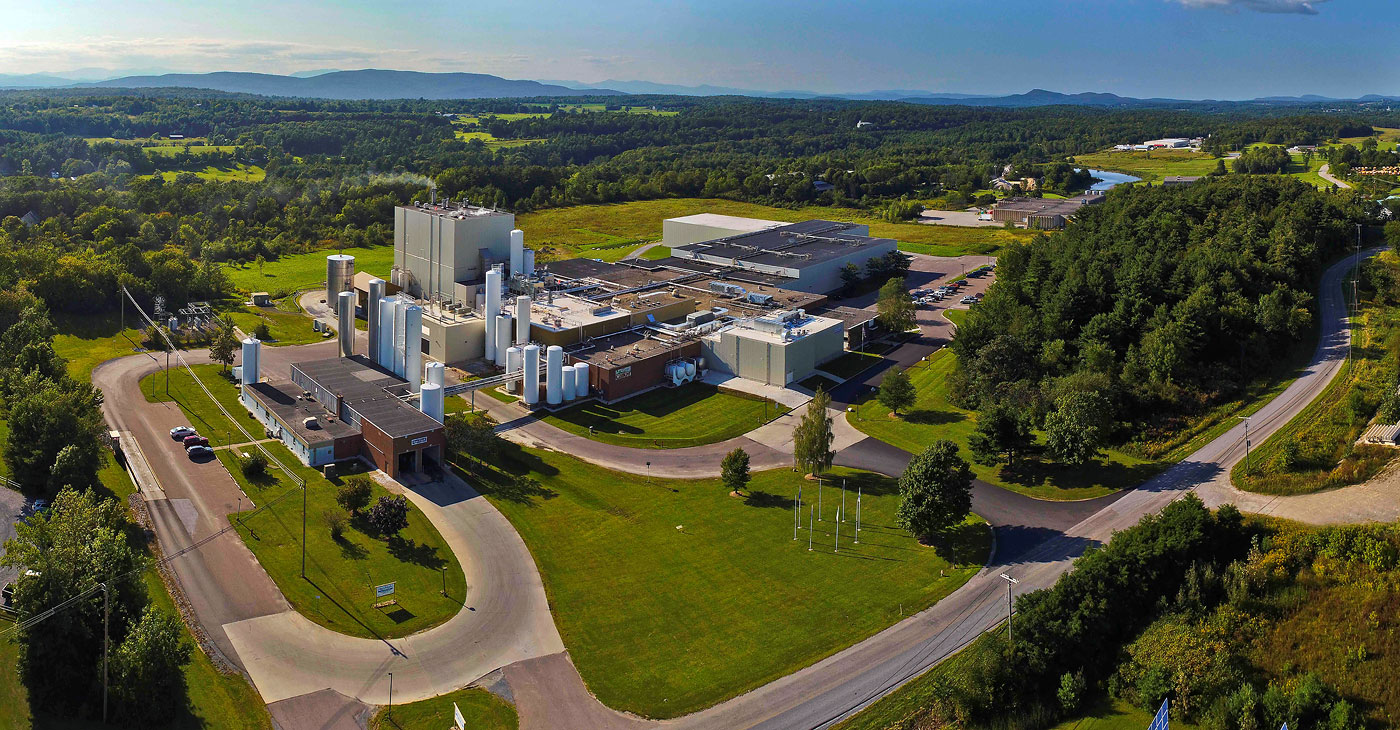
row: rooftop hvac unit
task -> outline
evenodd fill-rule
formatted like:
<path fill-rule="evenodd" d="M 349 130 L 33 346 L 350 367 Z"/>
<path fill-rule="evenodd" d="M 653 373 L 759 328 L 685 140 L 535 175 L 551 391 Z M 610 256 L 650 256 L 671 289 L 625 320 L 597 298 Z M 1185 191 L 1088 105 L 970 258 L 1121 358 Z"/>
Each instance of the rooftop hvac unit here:
<path fill-rule="evenodd" d="M 751 303 L 766 306 L 771 305 L 774 299 L 772 295 L 755 292 L 751 292 L 747 294 L 747 301 Z"/>

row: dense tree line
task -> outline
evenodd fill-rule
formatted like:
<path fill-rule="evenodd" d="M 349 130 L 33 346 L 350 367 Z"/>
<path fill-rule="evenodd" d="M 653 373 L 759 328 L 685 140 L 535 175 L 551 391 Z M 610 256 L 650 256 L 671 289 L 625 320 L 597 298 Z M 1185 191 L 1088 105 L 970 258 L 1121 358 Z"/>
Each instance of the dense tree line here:
<path fill-rule="evenodd" d="M 1103 203 L 1084 209 L 1076 223 L 1063 233 L 1008 250 L 998 261 L 998 280 L 961 328 L 952 346 L 959 358 L 954 387 L 963 400 L 989 418 L 1004 406 L 1050 432 L 1057 457 L 1068 464 L 1083 461 L 1116 436 L 1175 428 L 1179 420 L 1235 392 L 1313 331 L 1313 288 L 1325 262 L 1353 246 L 1357 224 L 1368 220 L 1366 203 L 1355 196 L 1322 191 L 1296 180 L 1267 177 L 1231 177 L 1183 188 L 1131 187 L 1113 191 Z M 1085 434 L 1100 434 L 1097 443 L 1084 443 Z M 983 453 L 1016 451 L 991 445 Z"/>

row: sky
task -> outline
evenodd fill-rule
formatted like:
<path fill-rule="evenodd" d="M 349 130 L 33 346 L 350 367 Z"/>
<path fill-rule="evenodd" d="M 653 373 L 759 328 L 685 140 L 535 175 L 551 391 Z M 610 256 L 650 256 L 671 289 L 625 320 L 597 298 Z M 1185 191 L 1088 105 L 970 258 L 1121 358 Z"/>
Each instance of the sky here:
<path fill-rule="evenodd" d="M 270 73 L 357 68 L 479 72 L 514 78 L 595 82 L 611 79 L 829 93 L 893 89 L 992 94 L 1019 93 L 1036 87 L 1065 92 L 1099 91 L 1139 97 L 1238 99 L 1302 93 L 1347 98 L 1369 93 L 1400 94 L 1400 37 L 1393 18 L 1397 0 L 807 0 L 623 0 L 478 2 L 426 0 L 411 4 L 378 0 L 244 0 L 233 2 L 150 0 L 0 0 L 0 74 L 46 73 L 92 77 L 155 72 L 253 71 Z"/>

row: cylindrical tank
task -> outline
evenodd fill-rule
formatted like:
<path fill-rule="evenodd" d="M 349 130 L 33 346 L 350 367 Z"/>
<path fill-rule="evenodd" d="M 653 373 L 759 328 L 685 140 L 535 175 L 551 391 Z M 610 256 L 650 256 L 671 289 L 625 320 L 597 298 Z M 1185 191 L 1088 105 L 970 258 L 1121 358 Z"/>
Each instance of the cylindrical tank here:
<path fill-rule="evenodd" d="M 487 272 L 485 278 L 486 290 L 483 313 L 486 324 L 484 356 L 487 361 L 498 362 L 496 349 L 498 335 L 496 329 L 501 297 L 501 276 L 499 271 L 493 268 Z"/>
<path fill-rule="evenodd" d="M 546 400 L 549 405 L 558 405 L 562 400 L 562 384 L 563 348 L 557 345 L 551 345 L 546 351 Z"/>
<path fill-rule="evenodd" d="M 576 371 L 573 365 L 568 365 L 561 368 L 561 385 L 562 397 L 564 401 L 571 401 L 575 399 L 575 375 Z"/>
<path fill-rule="evenodd" d="M 379 329 L 378 340 L 378 364 L 385 369 L 393 371 L 393 347 L 395 338 L 394 329 L 394 298 L 385 298 L 380 300 L 378 308 Z"/>
<path fill-rule="evenodd" d="M 532 276 L 534 272 L 535 258 L 535 251 L 532 249 L 526 249 L 523 253 L 523 274 L 527 277 Z"/>
<path fill-rule="evenodd" d="M 425 382 L 429 384 L 434 384 L 440 386 L 445 386 L 445 365 L 440 362 L 429 362 L 425 367 Z"/>
<path fill-rule="evenodd" d="M 510 232 L 510 247 L 509 251 L 510 259 L 510 275 L 518 275 L 523 273 L 524 232 L 519 229 L 515 229 Z"/>
<path fill-rule="evenodd" d="M 356 296 L 353 291 L 342 291 L 337 296 L 337 323 L 340 351 L 341 357 L 350 357 L 353 353 L 353 346 L 355 334 L 354 318 L 355 300 Z"/>
<path fill-rule="evenodd" d="M 515 315 L 516 330 L 515 335 L 515 343 L 522 346 L 530 341 L 531 309 L 532 298 L 528 295 L 521 295 L 516 298 Z"/>
<path fill-rule="evenodd" d="M 421 352 L 422 332 L 422 308 L 416 305 L 407 305 L 405 309 L 405 356 L 403 377 L 408 380 L 412 391 L 417 392 L 421 386 L 421 378 L 423 373 Z"/>
<path fill-rule="evenodd" d="M 577 398 L 584 398 L 588 396 L 590 391 L 589 375 L 590 371 L 588 363 L 582 362 L 574 364 L 575 372 L 575 394 Z"/>
<path fill-rule="evenodd" d="M 354 267 L 355 258 L 351 255 L 341 254 L 327 255 L 327 278 L 326 301 L 329 306 L 333 306 L 339 293 L 343 291 L 353 291 Z"/>
<path fill-rule="evenodd" d="M 399 296 L 393 300 L 394 341 L 392 357 L 392 372 L 399 377 L 404 377 L 406 352 L 407 332 L 405 319 L 408 302 Z"/>
<path fill-rule="evenodd" d="M 522 394 L 525 404 L 533 406 L 538 402 L 539 380 L 539 364 L 540 349 L 538 345 L 531 344 L 524 347 L 522 351 L 523 357 L 523 390 Z"/>
<path fill-rule="evenodd" d="M 506 365 L 507 351 L 511 344 L 513 329 L 511 325 L 511 317 L 504 313 L 500 313 L 495 317 L 496 324 L 495 331 L 496 343 L 495 361 L 498 366 L 504 368 Z"/>
<path fill-rule="evenodd" d="M 440 422 L 444 422 L 444 392 L 442 386 L 436 384 L 428 383 L 422 385 L 420 393 L 420 408 L 422 412 Z"/>
<path fill-rule="evenodd" d="M 379 302 L 383 299 L 386 283 L 383 279 L 375 278 L 370 280 L 368 288 L 368 296 L 365 311 L 368 333 L 368 357 L 374 362 L 378 363 L 379 334 L 380 330 L 378 314 L 379 310 Z"/>
<path fill-rule="evenodd" d="M 242 351 L 241 370 L 244 384 L 258 383 L 259 377 L 260 341 L 251 337 L 242 341 Z"/>
<path fill-rule="evenodd" d="M 506 351 L 506 370 L 508 374 L 515 374 L 520 371 L 522 363 L 522 357 L 521 348 L 514 346 L 509 346 Z M 507 386 L 507 390 L 512 393 L 519 393 L 521 389 L 519 380 L 509 380 Z"/>
<path fill-rule="evenodd" d="M 696 373 L 696 364 L 692 361 L 687 361 L 684 363 L 685 367 L 685 371 L 687 376 L 693 378 Z"/>

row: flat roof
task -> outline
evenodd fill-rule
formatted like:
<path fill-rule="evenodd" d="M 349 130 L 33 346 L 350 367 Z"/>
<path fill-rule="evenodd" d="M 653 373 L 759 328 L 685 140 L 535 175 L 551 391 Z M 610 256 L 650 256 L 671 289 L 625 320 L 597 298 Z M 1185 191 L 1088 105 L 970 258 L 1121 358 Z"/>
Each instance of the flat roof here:
<path fill-rule="evenodd" d="M 669 341 L 652 338 L 639 331 L 628 330 L 607 336 L 591 339 L 587 346 L 575 350 L 568 353 L 572 360 L 585 362 L 593 366 L 608 370 L 634 364 L 682 347 L 690 341 Z"/>
<path fill-rule="evenodd" d="M 399 398 L 410 391 L 406 381 L 375 365 L 362 355 L 354 355 L 348 358 L 332 358 L 321 360 L 293 363 L 293 367 L 324 388 L 338 395 L 344 405 L 359 413 L 362 420 L 367 420 L 392 438 L 407 436 L 442 427 L 442 424 Z"/>
<path fill-rule="evenodd" d="M 667 219 L 669 221 L 743 231 L 756 231 L 785 225 L 783 222 L 711 213 L 700 213 Z"/>
<path fill-rule="evenodd" d="M 1071 215 L 1087 205 L 1098 203 L 1105 198 L 1101 195 L 1081 195 L 1066 199 L 1053 199 L 1022 197 L 1013 197 L 1005 199 L 994 206 L 996 210 L 1023 212 L 1029 215 L 1050 215 L 1054 214 Z"/>
<path fill-rule="evenodd" d="M 421 203 L 410 205 L 400 205 L 395 207 L 407 210 L 432 215 L 460 219 L 480 217 L 509 216 L 513 218 L 513 214 L 505 211 L 462 203 L 452 203 L 445 205 L 440 202 L 435 204 Z"/>
<path fill-rule="evenodd" d="M 673 252 L 682 252 L 681 259 L 697 256 L 714 257 L 752 264 L 799 269 L 815 265 L 850 254 L 855 249 L 877 244 L 894 243 L 893 239 L 877 238 L 850 232 L 861 224 L 831 221 L 819 219 L 785 225 L 672 248 Z"/>
<path fill-rule="evenodd" d="M 752 320 L 742 321 L 706 336 L 713 339 L 720 337 L 723 332 L 747 339 L 781 345 L 789 344 L 821 331 L 843 326 L 843 321 L 809 314 L 805 317 L 793 321 L 791 328 L 769 330 L 758 328 L 761 326 Z"/>
<path fill-rule="evenodd" d="M 807 309 L 809 313 L 820 317 L 841 320 L 847 329 L 852 329 L 873 320 L 877 317 L 877 313 L 869 310 L 837 305 L 822 305 L 814 309 Z"/>
<path fill-rule="evenodd" d="M 314 400 L 302 398 L 302 389 L 290 383 L 261 382 L 248 385 L 249 394 L 310 446 L 360 434 L 359 430 L 347 424 L 326 409 L 324 405 Z M 304 424 L 306 418 L 317 418 L 317 426 L 311 429 Z"/>

